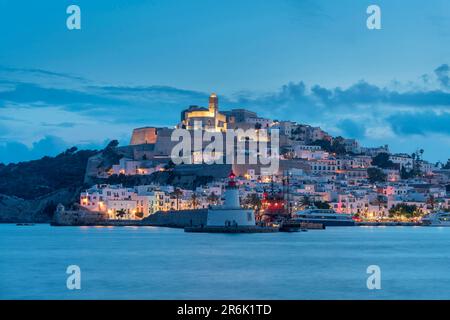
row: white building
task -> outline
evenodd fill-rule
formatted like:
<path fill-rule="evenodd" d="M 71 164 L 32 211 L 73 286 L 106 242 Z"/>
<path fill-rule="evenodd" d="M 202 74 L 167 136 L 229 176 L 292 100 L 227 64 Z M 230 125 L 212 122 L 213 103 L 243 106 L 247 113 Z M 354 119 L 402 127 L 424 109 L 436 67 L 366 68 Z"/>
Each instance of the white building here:
<path fill-rule="evenodd" d="M 85 191 L 80 194 L 80 205 L 88 210 L 107 213 L 110 219 L 142 219 L 158 211 L 163 211 L 189 209 L 192 201 L 182 196 L 177 199 L 165 190 L 161 190 L 156 186 L 138 186 L 134 188 L 126 188 L 121 185 L 108 185 L 96 185 Z M 203 202 L 198 202 L 204 206 Z"/>
<path fill-rule="evenodd" d="M 413 167 L 413 161 L 411 156 L 407 154 L 394 154 L 389 156 L 389 160 L 396 164 L 398 164 L 400 168 L 404 168 L 407 170 L 411 170 Z"/>
<path fill-rule="evenodd" d="M 119 160 L 119 164 L 113 165 L 111 169 L 110 174 L 114 174 L 118 175 L 122 174 L 127 175 L 149 175 L 156 171 L 161 170 L 163 166 L 162 165 L 156 166 L 151 165 L 151 161 L 141 161 L 133 160 L 126 158 L 122 158 Z"/>
<path fill-rule="evenodd" d="M 80 194 L 80 205 L 88 210 L 108 213 L 110 219 L 134 219 L 138 218 L 136 214 L 140 215 L 141 212 L 138 213 L 138 208 L 135 198 L 137 194 L 134 189 L 122 187 L 122 185 L 110 185 L 105 184 L 101 185 L 96 185 Z M 147 216 L 146 212 L 142 212 L 142 216 Z"/>
<path fill-rule="evenodd" d="M 310 160 L 319 160 L 326 159 L 329 157 L 329 153 L 325 151 L 321 150 L 320 146 L 300 145 L 294 145 L 293 149 L 295 157 L 298 158 Z"/>

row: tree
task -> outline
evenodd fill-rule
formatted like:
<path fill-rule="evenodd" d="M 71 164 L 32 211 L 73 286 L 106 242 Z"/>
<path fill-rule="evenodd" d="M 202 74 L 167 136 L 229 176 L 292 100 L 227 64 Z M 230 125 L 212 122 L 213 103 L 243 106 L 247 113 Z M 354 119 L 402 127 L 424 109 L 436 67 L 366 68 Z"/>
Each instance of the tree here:
<path fill-rule="evenodd" d="M 329 209 L 332 207 L 329 204 L 329 203 L 322 201 L 315 201 L 313 205 L 319 209 Z"/>
<path fill-rule="evenodd" d="M 175 163 L 171 160 L 169 160 L 169 161 L 164 167 L 165 170 L 171 169 L 175 167 Z"/>
<path fill-rule="evenodd" d="M 406 180 L 414 177 L 415 173 L 415 171 L 413 170 L 408 171 L 405 167 L 402 167 L 400 171 L 400 175 L 401 179 Z"/>
<path fill-rule="evenodd" d="M 191 201 L 191 205 L 194 209 L 198 209 L 197 208 L 199 204 L 199 202 L 197 194 L 194 192 L 193 194 L 192 192 Z"/>
<path fill-rule="evenodd" d="M 294 156 L 294 152 L 292 152 L 290 148 L 284 146 L 280 148 L 280 155 L 282 155 L 287 159 L 292 159 Z"/>
<path fill-rule="evenodd" d="M 213 192 L 212 192 L 208 195 L 207 200 L 209 204 L 216 205 L 218 203 L 219 199 L 219 197 Z"/>
<path fill-rule="evenodd" d="M 367 170 L 368 175 L 368 179 L 370 183 L 385 182 L 387 177 L 387 176 L 383 171 L 378 168 L 374 167 L 372 167 Z"/>
<path fill-rule="evenodd" d="M 142 212 L 136 212 L 135 215 L 136 217 L 142 219 L 144 217 L 144 213 Z"/>
<path fill-rule="evenodd" d="M 311 143 L 311 145 L 320 146 L 322 150 L 326 151 L 331 153 L 332 151 L 332 146 L 330 141 L 323 139 L 319 140 L 316 140 Z"/>
<path fill-rule="evenodd" d="M 183 193 L 179 188 L 175 188 L 175 189 L 171 194 L 174 198 L 175 196 L 176 202 L 176 209 L 178 212 L 179 208 L 179 198 L 181 197 Z"/>
<path fill-rule="evenodd" d="M 400 203 L 398 204 L 397 204 L 389 210 L 389 213 L 391 217 L 401 216 L 405 216 L 409 218 L 414 217 L 420 216 L 421 212 L 417 207 L 416 205 L 409 205 L 406 203 Z"/>
<path fill-rule="evenodd" d="M 246 207 L 251 208 L 256 208 L 256 210 L 260 210 L 262 206 L 262 202 L 259 196 L 255 193 L 251 193 L 250 195 L 249 193 L 243 201 L 243 205 Z"/>
<path fill-rule="evenodd" d="M 426 202 L 429 207 L 430 207 L 432 211 L 433 210 L 435 209 L 436 201 L 435 197 L 432 195 L 430 195 L 427 200 Z"/>
<path fill-rule="evenodd" d="M 63 154 L 66 155 L 71 155 L 75 153 L 75 152 L 79 149 L 75 146 L 72 147 L 67 149 Z"/>
<path fill-rule="evenodd" d="M 118 140 L 114 140 L 116 139 L 112 140 L 108 143 L 108 144 L 105 149 L 108 149 L 117 147 L 119 144 Z"/>
<path fill-rule="evenodd" d="M 332 140 L 331 147 L 332 145 L 332 152 L 338 154 L 343 155 L 348 153 L 345 147 L 345 140 L 343 137 L 339 136 Z"/>
<path fill-rule="evenodd" d="M 449 158 L 447 162 L 443 167 L 443 169 L 450 169 L 450 160 Z"/>
<path fill-rule="evenodd" d="M 385 152 L 377 154 L 375 157 L 372 158 L 372 165 L 376 166 L 380 168 L 387 169 L 396 169 L 399 167 L 389 159 L 390 157 L 388 153 L 383 153 Z"/>
<path fill-rule="evenodd" d="M 54 201 L 47 202 L 44 208 L 43 211 L 44 214 L 51 218 L 56 210 L 56 203 L 55 205 Z"/>
<path fill-rule="evenodd" d="M 348 153 L 346 150 L 344 142 L 344 138 L 340 136 L 338 136 L 332 140 L 332 142 L 326 139 L 322 139 L 316 140 L 311 143 L 311 145 L 316 145 L 321 147 L 321 149 L 330 153 L 335 153 L 341 155 L 347 154 Z"/>
<path fill-rule="evenodd" d="M 309 195 L 303 195 L 303 196 L 300 201 L 299 203 L 300 207 L 301 207 L 305 208 L 310 206 L 314 204 L 314 203 Z"/>
<path fill-rule="evenodd" d="M 126 215 L 126 211 L 123 209 L 119 209 L 121 210 L 117 210 L 116 213 L 116 217 L 120 218 Z"/>
<path fill-rule="evenodd" d="M 421 164 L 424 151 L 425 150 L 421 149 L 416 152 L 418 153 L 412 153 L 413 165 L 413 171 L 415 176 L 420 176 L 422 175 Z"/>

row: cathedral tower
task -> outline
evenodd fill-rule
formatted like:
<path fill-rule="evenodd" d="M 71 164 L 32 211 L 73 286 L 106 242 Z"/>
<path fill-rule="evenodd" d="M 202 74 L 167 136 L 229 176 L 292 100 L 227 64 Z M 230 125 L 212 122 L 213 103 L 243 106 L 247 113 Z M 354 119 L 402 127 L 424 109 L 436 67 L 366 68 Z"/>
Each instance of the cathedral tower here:
<path fill-rule="evenodd" d="M 212 113 L 216 114 L 218 111 L 218 98 L 216 94 L 214 93 L 212 93 L 209 98 L 209 111 Z"/>

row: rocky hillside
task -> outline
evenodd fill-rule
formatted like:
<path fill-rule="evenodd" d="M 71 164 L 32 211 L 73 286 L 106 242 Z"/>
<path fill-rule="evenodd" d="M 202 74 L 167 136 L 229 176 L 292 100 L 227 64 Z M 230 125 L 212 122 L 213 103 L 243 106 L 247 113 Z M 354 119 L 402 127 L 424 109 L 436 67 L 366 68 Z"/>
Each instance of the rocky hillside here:
<path fill-rule="evenodd" d="M 79 192 L 83 188 L 86 166 L 88 159 L 99 152 L 92 150 L 83 150 L 79 151 L 75 148 L 71 148 L 60 154 L 55 157 L 47 157 L 37 160 L 5 165 L 0 163 L 0 222 L 20 222 L 24 221 L 31 222 L 45 222 L 50 220 L 54 211 L 55 206 L 60 202 L 66 205 L 73 203 L 78 197 Z"/>
<path fill-rule="evenodd" d="M 173 167 L 163 172 L 157 172 L 147 176 L 133 176 L 115 175 L 104 178 L 98 178 L 98 174 L 106 171 L 114 164 L 118 163 L 120 158 L 124 156 L 132 157 L 132 153 L 127 155 L 128 147 L 118 147 L 117 140 L 113 140 L 102 151 L 90 150 L 78 150 L 74 147 L 54 157 L 47 157 L 37 160 L 5 165 L 0 163 L 0 222 L 47 222 L 51 220 L 57 204 L 61 203 L 67 207 L 69 207 L 79 200 L 79 195 L 83 188 L 89 187 L 96 183 L 121 184 L 128 186 L 156 183 L 161 185 L 168 184 L 187 189 L 194 189 L 198 186 L 203 185 L 215 179 L 226 178 L 231 169 L 231 165 L 182 165 Z"/>

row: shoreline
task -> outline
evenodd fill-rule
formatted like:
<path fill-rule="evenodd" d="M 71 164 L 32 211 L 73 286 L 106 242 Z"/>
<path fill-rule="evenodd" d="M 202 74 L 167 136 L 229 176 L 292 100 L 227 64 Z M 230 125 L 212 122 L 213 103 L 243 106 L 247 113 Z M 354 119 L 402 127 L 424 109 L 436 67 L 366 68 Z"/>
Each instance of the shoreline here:
<path fill-rule="evenodd" d="M 130 226 L 137 227 L 160 227 L 178 229 L 183 229 L 186 227 L 174 225 L 164 225 L 148 223 L 142 223 L 141 221 L 121 220 L 115 220 L 113 221 L 107 221 L 99 223 L 92 223 L 70 224 L 56 224 L 52 222 L 0 222 L 1 225 L 10 224 L 20 226 L 47 225 L 58 227 L 122 227 Z M 405 222 L 357 222 L 354 227 L 418 227 L 416 226 L 424 227 L 421 223 Z"/>

